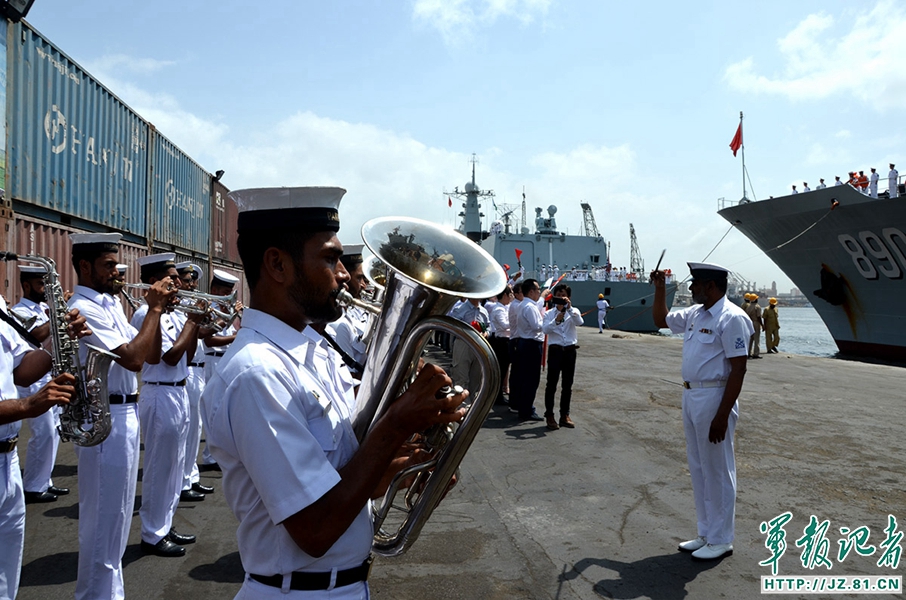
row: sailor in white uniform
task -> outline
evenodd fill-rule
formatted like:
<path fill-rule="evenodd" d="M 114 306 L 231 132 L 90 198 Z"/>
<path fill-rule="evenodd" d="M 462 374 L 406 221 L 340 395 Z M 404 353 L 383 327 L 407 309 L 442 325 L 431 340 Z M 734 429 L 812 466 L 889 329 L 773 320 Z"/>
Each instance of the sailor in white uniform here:
<path fill-rule="evenodd" d="M 58 496 L 68 494 L 70 489 L 54 486 L 51 475 L 55 462 L 60 439 L 57 429 L 60 423 L 59 419 L 60 409 L 55 407 L 36 417 L 28 419 L 29 428 L 31 432 L 26 451 L 27 460 L 23 473 L 23 485 L 26 503 L 54 502 Z M 30 322 L 29 331 L 37 340 L 49 348 L 50 323 L 48 318 L 43 276 L 47 272 L 43 266 L 19 264 L 20 278 L 23 295 L 19 303 L 12 307 L 11 312 Z M 29 387 L 17 387 L 21 399 L 32 395 L 52 379 L 49 372 Z"/>
<path fill-rule="evenodd" d="M 125 598 L 122 559 L 126 548 L 132 519 L 138 473 L 140 446 L 137 372 L 147 358 L 160 355 L 159 317 L 175 292 L 162 283 L 152 287 L 144 298 L 150 309 L 141 330 L 137 331 L 127 322 L 121 306 L 114 300 L 120 234 L 71 234 L 73 261 L 78 273 L 78 284 L 74 287 L 69 306 L 80 310 L 92 332 L 80 345 L 79 354 L 84 365 L 90 344 L 118 355 L 109 369 L 107 381 L 111 418 L 111 432 L 104 441 L 94 446 L 74 448 L 78 461 L 79 511 L 79 559 L 75 597 L 80 600 L 100 598 Z"/>
<path fill-rule="evenodd" d="M 889 164 L 890 170 L 888 176 L 888 181 L 889 197 L 894 198 L 898 196 L 898 172 L 895 168 L 895 164 L 891 163 Z"/>
<path fill-rule="evenodd" d="M 693 487 L 698 524 L 698 537 L 680 544 L 679 550 L 691 552 L 694 559 L 713 560 L 732 553 L 735 523 L 736 477 L 734 436 L 738 413 L 737 399 L 742 387 L 746 368 L 748 340 L 754 332 L 752 322 L 742 309 L 729 301 L 726 296 L 728 270 L 717 265 L 705 263 L 688 263 L 692 276 L 690 288 L 695 305 L 669 313 L 666 303 L 665 279 L 663 271 L 652 272 L 651 279 L 656 283 L 653 315 L 656 326 L 684 334 L 682 371 L 684 386 L 682 408 L 688 461 Z"/>
<path fill-rule="evenodd" d="M 185 460 L 180 501 L 199 501 L 204 499 L 204 495 L 213 493 L 214 487 L 200 484 L 200 474 L 196 463 L 202 431 L 200 411 L 200 398 L 203 391 L 205 382 L 204 370 L 205 362 L 204 345 L 200 340 L 196 346 L 195 354 L 189 359 L 186 389 L 189 402 L 189 420 L 186 441 Z M 179 275 L 182 289 L 195 292 L 199 278 L 203 276 L 202 268 L 188 261 L 175 264 Z M 172 316 L 180 321 L 183 327 L 187 316 L 181 312 L 173 312 Z"/>
<path fill-rule="evenodd" d="M 869 179 L 869 191 L 870 197 L 874 198 L 878 198 L 878 190 L 879 174 L 877 173 L 875 168 L 871 168 L 871 173 Z"/>
<path fill-rule="evenodd" d="M 465 393 L 439 399 L 434 395 L 451 381 L 437 366 L 425 365 L 413 383 L 359 443 L 351 427 L 356 400 L 325 345 L 309 330 L 336 319 L 342 314 L 335 301 L 336 291 L 349 278 L 340 260 L 343 248 L 336 236 L 339 225 L 337 205 L 344 191 L 338 188 L 282 188 L 233 191 L 229 196 L 239 205 L 238 244 L 251 294 L 251 306 L 245 310 L 243 325 L 202 396 L 203 419 L 213 454 L 223 471 L 223 493 L 239 523 L 237 535 L 240 558 L 247 575 L 237 599 L 368 599 L 367 581 L 374 532 L 369 499 L 381 495 L 387 475 L 401 469 L 410 458 L 400 454 L 406 439 L 432 422 L 451 422 L 462 418 Z"/>
<path fill-rule="evenodd" d="M 606 316 L 607 312 L 610 308 L 609 302 L 605 299 L 603 294 L 599 294 L 596 304 L 598 312 L 597 316 L 598 318 L 599 333 L 603 333 L 603 331 L 606 326 Z"/>
<path fill-rule="evenodd" d="M 354 376 L 360 378 L 366 361 L 367 337 L 372 317 L 368 310 L 355 306 L 349 306 L 344 308 L 342 316 L 337 320 L 327 325 L 327 334 L 331 340 Z M 363 269 L 363 244 L 343 244 L 344 252 L 341 261 L 351 278 L 346 282 L 348 293 L 358 300 L 367 284 Z"/>
<path fill-rule="evenodd" d="M 189 315 L 185 322 L 168 312 L 160 316 L 161 343 L 160 356 L 146 361 L 142 369 L 142 385 L 139 402 L 140 420 L 144 445 L 141 516 L 141 547 L 144 552 L 166 557 L 181 556 L 185 553 L 184 545 L 194 543 L 196 536 L 178 534 L 173 527 L 172 521 L 180 498 L 185 460 L 185 450 L 189 419 L 189 403 L 186 388 L 188 373 L 188 357 L 194 356 L 198 339 L 200 315 Z M 144 283 L 151 284 L 160 281 L 166 281 L 178 289 L 180 283 L 172 252 L 140 257 L 141 278 Z M 148 312 L 147 307 L 141 307 L 132 318 L 133 327 L 140 330 Z"/>

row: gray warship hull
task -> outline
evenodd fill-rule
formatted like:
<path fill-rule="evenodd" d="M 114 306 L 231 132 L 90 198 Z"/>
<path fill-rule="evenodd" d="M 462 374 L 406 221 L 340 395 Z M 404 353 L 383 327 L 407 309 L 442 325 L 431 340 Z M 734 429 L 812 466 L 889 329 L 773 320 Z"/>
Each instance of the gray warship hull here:
<path fill-rule="evenodd" d="M 900 361 L 906 361 L 906 305 L 899 301 L 906 290 L 906 197 L 872 199 L 849 186 L 844 185 L 761 201 L 735 205 L 719 211 L 720 215 L 736 227 L 770 257 L 808 298 L 823 320 L 842 354 Z"/>
<path fill-rule="evenodd" d="M 607 315 L 607 326 L 613 329 L 632 332 L 658 332 L 653 320 L 652 311 L 654 287 L 642 282 L 592 280 L 590 272 L 607 264 L 607 245 L 602 237 L 574 236 L 558 233 L 548 234 L 544 233 L 518 234 L 500 232 L 489 236 L 480 243 L 501 265 L 509 263 L 511 272 L 516 271 L 516 249 L 522 252 L 521 261 L 526 270 L 525 277 L 539 279 L 542 265 L 578 266 L 580 276 L 585 276 L 584 280 L 570 279 L 568 274 L 562 281 L 572 289 L 572 304 L 583 313 L 585 326 L 598 327 L 596 302 L 602 293 L 612 308 Z M 668 285 L 667 306 L 672 306 L 676 285 Z"/>

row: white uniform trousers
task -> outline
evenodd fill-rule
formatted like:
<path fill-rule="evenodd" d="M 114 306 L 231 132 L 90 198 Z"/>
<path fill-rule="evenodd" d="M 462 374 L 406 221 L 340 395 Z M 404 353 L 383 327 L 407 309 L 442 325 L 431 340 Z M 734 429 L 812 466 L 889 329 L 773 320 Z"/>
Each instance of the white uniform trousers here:
<path fill-rule="evenodd" d="M 279 588 L 266 585 L 251 579 L 247 576 L 234 600 L 265 600 L 269 599 L 278 600 L 370 600 L 370 591 L 366 582 L 361 582 L 329 590 L 303 591 L 289 590 L 285 593 Z"/>
<path fill-rule="evenodd" d="M 477 393 L 482 381 L 481 374 L 481 364 L 478 358 L 468 345 L 457 337 L 453 340 L 452 353 L 452 372 L 450 374 L 454 384 L 469 390 L 471 394 Z"/>
<path fill-rule="evenodd" d="M 28 492 L 43 492 L 53 485 L 51 477 L 57 454 L 60 439 L 57 429 L 60 423 L 58 408 L 53 408 L 38 416 L 27 420 L 32 435 L 27 443 L 26 462 L 23 475 L 23 489 Z"/>
<path fill-rule="evenodd" d="M 188 367 L 189 374 L 186 387 L 188 402 L 189 417 L 186 442 L 184 469 L 181 490 L 191 489 L 192 484 L 200 481 L 199 471 L 197 465 L 197 459 L 202 430 L 200 406 L 200 398 L 204 390 L 205 380 L 203 367 Z"/>
<path fill-rule="evenodd" d="M 0 454 L 0 600 L 8 600 L 16 597 L 19 585 L 22 564 L 25 532 L 25 504 L 17 449 Z"/>
<path fill-rule="evenodd" d="M 606 319 L 606 315 L 607 311 L 606 310 L 604 311 L 598 311 L 598 316 L 597 316 L 599 331 L 603 331 Z"/>
<path fill-rule="evenodd" d="M 124 591 L 122 558 L 126 549 L 134 510 L 140 451 L 139 416 L 137 403 L 110 405 L 112 424 L 110 435 L 101 443 L 91 447 L 74 446 L 78 461 L 79 509 L 79 542 L 78 575 L 75 596 L 76 600 L 121 599 L 125 597 Z"/>
<path fill-rule="evenodd" d="M 142 503 L 140 508 L 142 540 L 154 545 L 169 533 L 181 491 L 185 459 L 185 448 L 189 417 L 187 392 L 185 386 L 164 386 L 145 383 L 142 387 L 139 403 L 144 449 Z"/>
<path fill-rule="evenodd" d="M 205 365 L 204 369 L 205 375 L 205 381 L 209 381 L 213 375 L 216 367 L 222 357 L 209 354 L 206 354 L 205 359 Z M 202 454 L 202 464 L 209 465 L 216 464 L 216 461 L 210 452 L 206 439 Z"/>
<path fill-rule="evenodd" d="M 704 537 L 712 544 L 725 544 L 733 542 L 735 526 L 736 474 L 734 447 L 734 437 L 738 414 L 738 404 L 734 405 L 728 420 L 728 427 L 725 439 L 717 445 L 708 440 L 710 426 L 720 404 L 724 388 L 696 388 L 684 390 L 682 406 L 688 464 L 692 480 L 698 526 L 698 535 Z"/>

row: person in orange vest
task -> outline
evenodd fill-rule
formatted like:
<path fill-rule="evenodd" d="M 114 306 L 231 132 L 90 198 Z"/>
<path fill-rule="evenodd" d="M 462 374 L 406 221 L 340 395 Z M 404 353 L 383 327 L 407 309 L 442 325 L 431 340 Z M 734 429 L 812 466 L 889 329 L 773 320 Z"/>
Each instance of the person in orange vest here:
<path fill-rule="evenodd" d="M 766 353 L 778 353 L 777 348 L 780 340 L 779 333 L 779 324 L 777 306 L 777 298 L 771 297 L 769 300 L 769 306 L 763 312 L 763 318 L 766 346 L 767 348 Z"/>
<path fill-rule="evenodd" d="M 864 173 L 864 171 L 859 171 L 859 176 L 857 182 L 858 187 L 862 193 L 867 195 L 868 191 L 867 190 L 869 183 L 868 177 Z"/>
<path fill-rule="evenodd" d="M 855 174 L 855 172 L 849 172 L 849 178 L 847 182 L 847 183 L 855 188 L 857 188 L 857 178 Z"/>

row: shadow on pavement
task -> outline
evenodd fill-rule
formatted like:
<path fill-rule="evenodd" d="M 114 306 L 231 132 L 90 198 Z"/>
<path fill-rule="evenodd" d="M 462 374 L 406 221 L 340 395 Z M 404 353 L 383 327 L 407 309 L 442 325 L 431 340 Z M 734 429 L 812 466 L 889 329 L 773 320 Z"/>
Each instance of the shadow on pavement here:
<path fill-rule="evenodd" d="M 241 563 L 238 551 L 223 556 L 219 558 L 212 564 L 198 565 L 189 571 L 189 577 L 199 581 L 211 581 L 223 583 L 234 583 L 241 584 L 244 579 L 244 570 Z"/>

